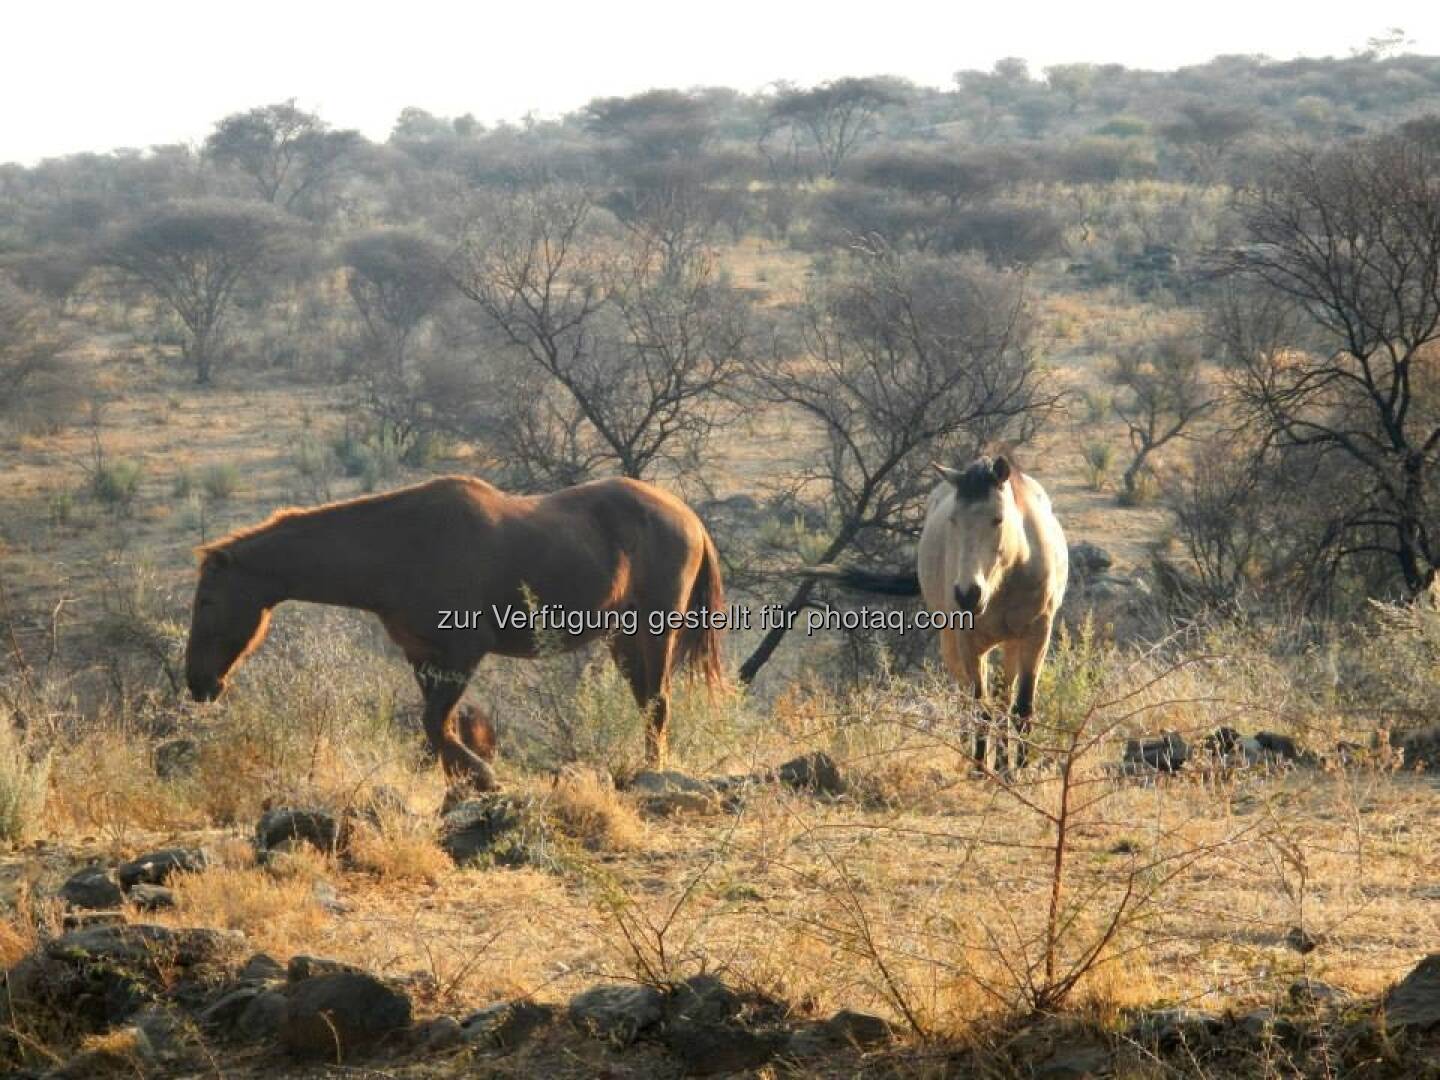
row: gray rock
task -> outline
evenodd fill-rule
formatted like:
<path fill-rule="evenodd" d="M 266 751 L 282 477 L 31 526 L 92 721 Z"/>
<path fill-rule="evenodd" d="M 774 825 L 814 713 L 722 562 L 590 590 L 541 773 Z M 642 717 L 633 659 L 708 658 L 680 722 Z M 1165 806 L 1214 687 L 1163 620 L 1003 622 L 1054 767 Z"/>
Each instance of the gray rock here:
<path fill-rule="evenodd" d="M 340 850 L 342 846 L 342 832 L 334 816 L 327 811 L 317 808 L 277 807 L 266 811 L 256 825 L 256 845 L 264 851 L 305 843 L 326 854 Z"/>
<path fill-rule="evenodd" d="M 1253 1041 L 1262 1042 L 1273 1040 L 1292 1042 L 1296 1040 L 1299 1034 L 1299 1029 L 1292 1021 L 1276 1015 L 1270 1008 L 1259 1008 L 1244 1015 L 1239 1021 L 1239 1027 L 1244 1034 Z"/>
<path fill-rule="evenodd" d="M 355 972 L 341 972 L 309 978 L 291 985 L 285 993 L 286 1002 L 279 1024 L 280 1042 L 294 1058 L 340 1062 L 374 1046 L 384 1038 L 409 1027 L 411 1020 L 411 1003 L 406 995 L 368 974 Z"/>
<path fill-rule="evenodd" d="M 1079 541 L 1070 544 L 1068 549 L 1070 570 L 1079 578 L 1089 578 L 1108 571 L 1114 562 L 1111 555 L 1104 549 L 1093 543 L 1086 541 Z"/>
<path fill-rule="evenodd" d="M 1434 771 L 1440 768 L 1440 725 L 1433 725 L 1427 728 L 1392 732 L 1389 737 L 1392 747 L 1400 751 L 1402 767 L 1408 771 Z"/>
<path fill-rule="evenodd" d="M 1219 1033 L 1223 1027 L 1223 1021 L 1212 1013 L 1182 1007 L 1157 1010 L 1142 1014 L 1131 1027 L 1130 1037 L 1145 1046 L 1153 1045 L 1165 1052 L 1182 1045 L 1195 1046 Z"/>
<path fill-rule="evenodd" d="M 171 1057 L 178 1051 L 185 1036 L 187 1025 L 185 1018 L 173 1009 L 162 1005 L 145 1007 L 131 1019 L 132 1025 L 144 1033 L 154 1053 L 160 1057 Z"/>
<path fill-rule="evenodd" d="M 343 900 L 335 886 L 330 882 L 322 880 L 315 880 L 312 885 L 312 892 L 320 906 L 330 914 L 339 915 L 347 914 L 350 910 L 350 905 Z"/>
<path fill-rule="evenodd" d="M 1350 999 L 1350 994 L 1346 991 L 1317 979 L 1305 977 L 1297 980 L 1290 985 L 1288 992 L 1291 1001 L 1297 1005 L 1306 1006 L 1336 1004 L 1342 1004 Z"/>
<path fill-rule="evenodd" d="M 1428 955 L 1407 975 L 1388 992 L 1384 1000 L 1386 1025 L 1391 1029 L 1408 1028 L 1420 1031 L 1428 1031 L 1440 1024 L 1440 952 Z"/>
<path fill-rule="evenodd" d="M 285 974 L 288 982 L 295 983 L 314 978 L 340 973 L 363 973 L 363 969 L 336 959 L 298 954 L 290 959 Z"/>
<path fill-rule="evenodd" d="M 263 990 L 252 998 L 240 1014 L 234 1025 L 235 1035 L 244 1040 L 254 1042 L 269 1041 L 278 1037 L 281 1025 L 289 1003 L 284 993 L 274 990 Z"/>
<path fill-rule="evenodd" d="M 62 886 L 59 895 L 70 907 L 86 909 L 116 909 L 123 901 L 123 893 L 115 873 L 111 869 L 100 867 L 90 867 L 74 873 Z"/>
<path fill-rule="evenodd" d="M 1285 942 L 1287 946 L 1302 955 L 1307 955 L 1317 949 L 1320 944 L 1320 940 L 1300 926 L 1291 926 L 1285 936 Z"/>
<path fill-rule="evenodd" d="M 212 861 L 205 850 L 198 848 L 169 848 L 154 851 L 121 865 L 117 872 L 121 887 L 128 891 L 141 884 L 164 885 L 177 873 L 203 871 Z"/>
<path fill-rule="evenodd" d="M 198 1021 L 207 1027 L 224 1031 L 228 1030 L 235 1026 L 241 1015 L 258 995 L 265 992 L 264 985 L 240 985 L 227 990 L 198 1013 Z"/>
<path fill-rule="evenodd" d="M 714 975 L 702 974 L 686 979 L 671 990 L 666 1002 L 667 1022 L 688 1021 L 705 1024 L 717 1024 L 734 1019 L 742 1010 L 743 1002 L 740 996 Z"/>
<path fill-rule="evenodd" d="M 684 1074 L 690 1076 L 705 1076 L 756 1069 L 770 1061 L 786 1044 L 787 1034 L 777 1030 L 755 1031 L 738 1024 L 679 1020 L 666 1025 L 662 1040 L 669 1052 L 680 1061 Z"/>
<path fill-rule="evenodd" d="M 1106 1046 L 1097 1042 L 1083 1042 L 1057 1048 L 1042 1062 L 1037 1066 L 1034 1075 L 1037 1080 L 1090 1080 L 1111 1074 L 1113 1068 L 1112 1055 Z"/>
<path fill-rule="evenodd" d="M 845 794 L 848 789 L 848 784 L 834 760 L 823 751 L 814 751 L 783 763 L 776 771 L 776 775 L 781 782 L 794 789 L 819 795 L 836 796 Z"/>
<path fill-rule="evenodd" d="M 415 1038 L 422 1053 L 437 1053 L 465 1043 L 464 1032 L 459 1021 L 454 1016 L 440 1015 L 416 1027 Z"/>
<path fill-rule="evenodd" d="M 442 817 L 439 838 L 440 845 L 457 864 L 463 864 L 490 852 L 504 835 L 519 827 L 523 821 L 521 810 L 513 800 L 503 796 L 468 799 L 456 806 Z"/>
<path fill-rule="evenodd" d="M 265 953 L 254 953 L 236 973 L 239 978 L 249 980 L 279 980 L 286 978 L 286 968 L 276 959 Z"/>
<path fill-rule="evenodd" d="M 633 1042 L 638 1035 L 663 1018 L 665 997 L 658 989 L 646 986 L 600 985 L 582 992 L 570 1000 L 568 1011 L 571 1022 L 583 1032 L 625 1046 Z"/>
<path fill-rule="evenodd" d="M 1123 763 L 1128 767 L 1164 772 L 1177 771 L 1189 759 L 1189 748 L 1179 733 L 1171 731 L 1156 737 L 1142 737 L 1127 740 L 1123 756 Z"/>
<path fill-rule="evenodd" d="M 889 1042 L 895 1037 L 892 1026 L 881 1017 L 849 1010 L 843 1010 L 838 1012 L 826 1022 L 827 1027 L 837 1038 L 846 1043 L 866 1048 Z"/>
<path fill-rule="evenodd" d="M 225 931 L 202 928 L 173 928 L 148 924 L 133 925 L 88 927 L 65 934 L 47 944 L 43 950 L 48 957 L 83 962 L 104 962 L 135 967 L 152 968 L 161 963 L 183 967 L 200 966 L 220 959 L 244 939 L 239 931 Z"/>
<path fill-rule="evenodd" d="M 554 1006 L 522 1000 L 515 1000 L 490 1005 L 473 1013 L 461 1023 L 465 1043 L 496 1048 L 507 1051 L 515 1049 L 541 1028 L 553 1022 L 559 1012 Z"/>
<path fill-rule="evenodd" d="M 200 755 L 198 743 L 193 739 L 186 737 L 178 737 L 163 742 L 156 746 L 153 755 L 153 763 L 156 774 L 162 779 L 175 779 L 193 774 L 198 768 Z"/>
<path fill-rule="evenodd" d="M 140 883 L 136 885 L 128 892 L 127 900 L 141 911 L 150 912 L 174 908 L 177 904 L 174 892 L 166 886 Z"/>

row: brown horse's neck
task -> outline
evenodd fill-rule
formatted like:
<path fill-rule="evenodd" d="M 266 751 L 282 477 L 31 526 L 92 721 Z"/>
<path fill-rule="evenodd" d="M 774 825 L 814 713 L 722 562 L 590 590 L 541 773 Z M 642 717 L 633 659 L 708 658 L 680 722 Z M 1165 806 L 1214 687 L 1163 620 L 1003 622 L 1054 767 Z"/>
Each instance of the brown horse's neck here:
<path fill-rule="evenodd" d="M 269 606 L 287 599 L 376 611 L 385 607 L 384 588 L 394 564 L 396 538 L 388 504 L 359 502 L 288 515 L 234 542 L 231 549 L 240 564 L 266 580 L 273 598 Z M 382 527 L 382 517 L 387 518 L 388 528 Z"/>

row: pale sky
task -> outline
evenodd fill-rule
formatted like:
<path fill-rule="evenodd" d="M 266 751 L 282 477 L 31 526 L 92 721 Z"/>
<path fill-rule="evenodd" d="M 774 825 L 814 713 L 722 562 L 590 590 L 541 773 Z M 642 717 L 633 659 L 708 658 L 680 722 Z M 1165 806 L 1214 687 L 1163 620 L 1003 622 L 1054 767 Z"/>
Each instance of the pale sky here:
<path fill-rule="evenodd" d="M 944 87 L 958 68 L 988 69 L 1001 56 L 1024 56 L 1036 74 L 1047 64 L 1083 61 L 1168 70 L 1225 53 L 1262 53 L 1277 59 L 1345 55 L 1393 26 L 1405 29 L 1412 53 L 1440 54 L 1440 3 L 1408 0 L 1337 4 L 1330 0 L 1179 0 L 1175 2 L 965 0 L 829 0 L 551 0 L 462 4 L 420 0 L 338 3 L 303 0 L 256 0 L 221 4 L 199 0 L 11 0 L 3 5 L 4 50 L 0 55 L 0 160 L 25 162 L 70 152 L 203 139 L 218 118 L 228 113 L 293 97 L 334 124 L 383 140 L 401 109 L 412 104 L 442 116 L 472 112 L 486 124 L 535 112 L 554 117 L 597 96 L 628 94 L 657 86 L 724 85 L 751 92 L 781 77 L 805 85 L 844 75 L 893 74 Z"/>

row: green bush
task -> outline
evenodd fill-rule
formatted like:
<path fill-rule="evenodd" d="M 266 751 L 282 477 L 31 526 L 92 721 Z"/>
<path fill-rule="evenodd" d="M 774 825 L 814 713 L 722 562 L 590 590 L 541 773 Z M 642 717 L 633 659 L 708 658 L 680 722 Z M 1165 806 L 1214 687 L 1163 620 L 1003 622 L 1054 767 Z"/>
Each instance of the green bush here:
<path fill-rule="evenodd" d="M 32 833 L 41 815 L 47 791 L 51 762 L 48 754 L 33 759 L 10 716 L 0 716 L 0 840 L 15 843 L 25 839 Z"/>
<path fill-rule="evenodd" d="M 202 488 L 210 499 L 218 502 L 228 500 L 238 488 L 240 477 L 238 467 L 229 463 L 209 465 L 204 471 L 201 478 Z"/>
<path fill-rule="evenodd" d="M 1096 441 L 1087 444 L 1083 451 L 1088 486 L 1095 491 L 1103 490 L 1114 463 L 1114 449 L 1110 444 Z"/>
<path fill-rule="evenodd" d="M 91 492 L 99 501 L 118 513 L 128 513 L 138 493 L 144 470 L 140 462 L 125 458 L 118 458 L 98 465 L 91 477 Z"/>

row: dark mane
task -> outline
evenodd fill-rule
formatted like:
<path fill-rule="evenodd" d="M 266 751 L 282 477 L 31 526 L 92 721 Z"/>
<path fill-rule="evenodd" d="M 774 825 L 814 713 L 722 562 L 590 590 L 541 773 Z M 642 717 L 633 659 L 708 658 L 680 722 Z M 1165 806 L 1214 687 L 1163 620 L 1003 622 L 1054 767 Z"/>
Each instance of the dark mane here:
<path fill-rule="evenodd" d="M 980 501 L 999 486 L 993 470 L 993 461 L 989 456 L 983 456 L 970 464 L 959 476 L 955 483 L 958 496 L 965 501 Z"/>
<path fill-rule="evenodd" d="M 237 529 L 215 540 L 193 548 L 200 561 L 217 551 L 227 549 L 232 545 L 268 531 L 286 522 L 303 519 L 338 510 L 387 503 L 458 483 L 493 490 L 493 486 L 478 478 L 454 474 L 435 478 L 407 487 L 335 501 L 312 507 L 286 507 L 277 509 L 257 524 Z"/>

